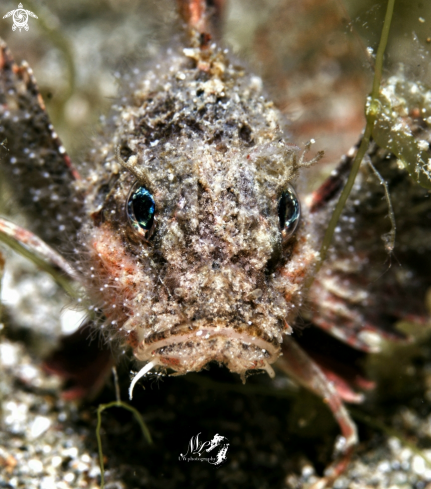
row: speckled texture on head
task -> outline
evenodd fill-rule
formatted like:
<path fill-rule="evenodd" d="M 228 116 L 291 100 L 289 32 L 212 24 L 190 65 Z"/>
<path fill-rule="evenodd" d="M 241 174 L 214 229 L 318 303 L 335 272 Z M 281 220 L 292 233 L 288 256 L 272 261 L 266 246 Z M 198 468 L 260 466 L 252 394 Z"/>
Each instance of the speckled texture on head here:
<path fill-rule="evenodd" d="M 263 369 L 272 374 L 271 364 L 277 359 L 284 333 L 291 334 L 289 322 L 293 320 L 301 303 L 301 287 L 315 260 L 315 244 L 308 234 L 308 217 L 303 211 L 302 222 L 294 236 L 283 242 L 277 208 L 282 193 L 295 178 L 299 167 L 305 164 L 297 146 L 285 142 L 280 114 L 262 94 L 261 80 L 230 61 L 226 53 L 213 46 L 206 49 L 190 48 L 181 51 L 169 51 L 160 64 L 144 74 L 136 72 L 131 84 L 132 92 L 123 98 L 109 124 L 114 132 L 101 145 L 95 154 L 94 187 L 85 204 L 93 220 L 80 237 L 89 251 L 89 262 L 83 265 L 112 330 L 131 344 L 137 359 L 169 367 L 180 373 L 199 370 L 211 361 L 219 362 L 243 376 L 248 369 Z M 154 230 L 147 240 L 138 234 L 128 220 L 126 209 L 129 194 L 136 182 L 148 189 L 154 197 L 156 208 Z"/>

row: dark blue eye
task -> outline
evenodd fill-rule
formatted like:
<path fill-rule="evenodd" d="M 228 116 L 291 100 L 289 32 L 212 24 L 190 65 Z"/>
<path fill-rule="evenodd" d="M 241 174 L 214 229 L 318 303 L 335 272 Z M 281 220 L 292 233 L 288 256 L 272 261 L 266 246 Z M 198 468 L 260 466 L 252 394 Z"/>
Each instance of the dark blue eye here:
<path fill-rule="evenodd" d="M 294 232 L 299 222 L 300 216 L 300 206 L 299 201 L 293 188 L 289 186 L 281 195 L 278 205 L 278 212 L 280 227 L 284 239 L 288 239 Z"/>
<path fill-rule="evenodd" d="M 155 202 L 151 193 L 143 186 L 139 186 L 134 189 L 130 195 L 127 205 L 127 212 L 132 225 L 137 231 L 146 233 L 143 235 L 147 236 L 152 228 L 154 222 L 155 208 Z"/>

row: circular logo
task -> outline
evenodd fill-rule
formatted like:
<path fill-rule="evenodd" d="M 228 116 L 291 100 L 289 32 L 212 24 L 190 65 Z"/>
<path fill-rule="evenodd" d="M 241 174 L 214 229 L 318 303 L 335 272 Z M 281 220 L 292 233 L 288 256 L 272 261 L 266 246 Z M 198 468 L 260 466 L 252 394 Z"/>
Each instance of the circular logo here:
<path fill-rule="evenodd" d="M 28 24 L 27 26 L 28 20 L 28 15 L 26 10 L 22 9 L 16 9 L 14 12 L 13 16 L 14 26 L 12 27 L 18 27 L 19 29 L 24 28 L 28 31 Z"/>

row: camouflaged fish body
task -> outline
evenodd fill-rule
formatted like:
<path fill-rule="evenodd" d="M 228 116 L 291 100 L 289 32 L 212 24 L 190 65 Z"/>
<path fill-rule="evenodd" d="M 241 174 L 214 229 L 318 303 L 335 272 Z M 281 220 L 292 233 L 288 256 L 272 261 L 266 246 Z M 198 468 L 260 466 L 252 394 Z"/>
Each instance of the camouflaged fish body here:
<path fill-rule="evenodd" d="M 317 247 L 314 240 L 307 236 L 307 219 L 305 215 L 296 235 L 284 240 L 280 222 L 278 205 L 282 194 L 294 179 L 303 160 L 298 155 L 298 148 L 285 142 L 279 113 L 263 95 L 259 78 L 251 76 L 230 61 L 223 51 L 213 47 L 206 50 L 192 49 L 169 53 L 162 63 L 144 74 L 138 73 L 130 80 L 133 91 L 122 99 L 109 125 L 115 130 L 95 152 L 92 190 L 86 201 L 87 212 L 92 218 L 81 235 L 83 246 L 88 249 L 91 268 L 89 280 L 112 330 L 132 344 L 136 358 L 171 367 L 181 373 L 200 369 L 213 360 L 227 365 L 231 371 L 243 374 L 250 369 L 261 368 L 273 373 L 269 365 L 278 357 L 284 333 L 291 334 L 289 323 L 294 319 L 302 302 L 301 285 L 312 269 Z M 156 210 L 151 236 L 144 237 L 131 226 L 127 210 L 128 199 L 135 186 L 143 186 L 153 195 Z"/>

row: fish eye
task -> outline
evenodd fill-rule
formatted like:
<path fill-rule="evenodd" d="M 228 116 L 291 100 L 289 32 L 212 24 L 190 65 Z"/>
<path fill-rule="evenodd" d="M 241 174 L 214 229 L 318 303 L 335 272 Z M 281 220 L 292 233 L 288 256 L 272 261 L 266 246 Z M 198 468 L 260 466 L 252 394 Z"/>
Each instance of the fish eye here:
<path fill-rule="evenodd" d="M 284 191 L 281 196 L 278 203 L 278 209 L 279 223 L 283 238 L 285 240 L 291 237 L 296 229 L 300 219 L 300 206 L 299 201 L 293 188 L 289 185 Z"/>
<path fill-rule="evenodd" d="M 134 229 L 146 238 L 150 236 L 154 222 L 155 212 L 155 202 L 153 197 L 149 190 L 142 186 L 134 186 L 129 195 L 127 203 L 127 212 L 129 220 Z"/>

